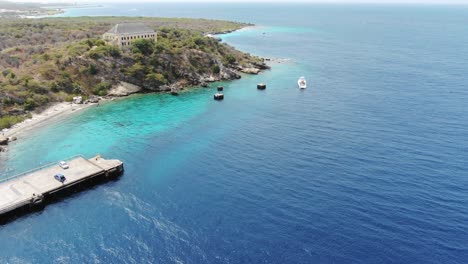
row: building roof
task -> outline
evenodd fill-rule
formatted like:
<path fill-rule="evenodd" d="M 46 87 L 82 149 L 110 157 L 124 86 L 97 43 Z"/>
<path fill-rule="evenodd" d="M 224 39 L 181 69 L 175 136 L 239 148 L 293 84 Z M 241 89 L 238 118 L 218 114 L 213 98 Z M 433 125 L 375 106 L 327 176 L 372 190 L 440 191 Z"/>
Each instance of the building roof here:
<path fill-rule="evenodd" d="M 150 33 L 155 33 L 155 31 L 144 24 L 142 23 L 119 23 L 121 24 L 117 24 L 106 33 L 119 34 L 131 34 Z"/>

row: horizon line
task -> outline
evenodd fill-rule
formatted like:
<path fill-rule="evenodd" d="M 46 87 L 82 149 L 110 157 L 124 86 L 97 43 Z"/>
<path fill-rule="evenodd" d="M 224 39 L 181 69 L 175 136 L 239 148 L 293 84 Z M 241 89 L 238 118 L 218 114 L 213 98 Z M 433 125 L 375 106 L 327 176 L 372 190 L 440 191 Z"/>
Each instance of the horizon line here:
<path fill-rule="evenodd" d="M 123 3 L 156 3 L 154 4 L 163 3 L 206 3 L 225 4 L 248 3 L 264 3 L 287 4 L 291 3 L 314 4 L 360 4 L 383 5 L 414 5 L 418 4 L 425 5 L 468 5 L 468 0 L 394 0 L 384 0 L 380 1 L 372 0 L 289 0 L 229 0 L 225 1 L 215 0 L 156 0 L 139 0 L 135 1 L 127 0 L 100 0 L 102 1 L 83 0 L 79 1 L 75 0 L 6 0 L 6 2 L 21 3 L 52 4 L 77 4 L 75 5 L 93 4 L 97 5 L 102 4 L 108 4 L 112 3 L 116 4 Z"/>

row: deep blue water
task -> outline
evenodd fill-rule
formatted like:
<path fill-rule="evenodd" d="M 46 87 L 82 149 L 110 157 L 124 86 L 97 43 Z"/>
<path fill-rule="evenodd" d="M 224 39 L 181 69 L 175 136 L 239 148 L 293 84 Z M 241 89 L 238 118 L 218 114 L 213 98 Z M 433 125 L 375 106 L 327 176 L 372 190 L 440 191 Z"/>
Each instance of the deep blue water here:
<path fill-rule="evenodd" d="M 257 76 L 244 76 L 240 81 L 224 82 L 226 99 L 220 103 L 212 100 L 213 89 L 195 89 L 176 97 L 163 94 L 139 95 L 87 110 L 66 121 L 40 130 L 15 144 L 1 168 L 13 173 L 80 153 L 89 156 L 99 153 L 107 158 L 117 158 L 125 161 L 126 171 L 120 180 L 98 186 L 45 208 L 42 212 L 25 216 L 0 228 L 0 262 L 25 263 L 295 263 L 466 263 L 468 259 L 468 105 L 468 6 L 448 6 L 197 4 L 134 4 L 97 8 L 71 9 L 64 15 L 132 15 L 218 18 L 256 23 L 258 27 L 225 35 L 224 40 L 242 50 L 258 55 L 291 59 Z M 308 89 L 300 92 L 296 87 L 297 78 L 303 75 L 310 81 Z M 267 91 L 257 91 L 255 85 L 260 82 L 268 83 Z"/>

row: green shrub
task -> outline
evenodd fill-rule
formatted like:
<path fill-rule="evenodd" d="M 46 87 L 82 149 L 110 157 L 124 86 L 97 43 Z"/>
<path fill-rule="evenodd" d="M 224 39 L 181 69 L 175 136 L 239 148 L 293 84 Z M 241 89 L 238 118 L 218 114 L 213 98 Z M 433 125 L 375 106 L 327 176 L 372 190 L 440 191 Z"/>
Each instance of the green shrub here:
<path fill-rule="evenodd" d="M 72 93 L 78 93 L 80 92 L 80 88 L 79 84 L 73 81 L 69 73 L 65 72 L 61 72 L 60 78 L 59 76 L 56 81 L 52 82 L 50 88 L 53 92 L 57 93 L 58 92 L 63 91 L 69 94 Z"/>
<path fill-rule="evenodd" d="M 33 80 L 29 80 L 27 84 L 26 86 L 27 86 L 29 91 L 36 94 L 48 94 L 49 92 L 49 91 L 46 86 L 42 84 L 37 81 Z"/>
<path fill-rule="evenodd" d="M 45 64 L 47 65 L 43 65 L 39 70 L 39 73 L 44 79 L 49 80 L 54 80 L 57 76 L 59 74 L 58 69 L 54 66 L 49 64 Z"/>
<path fill-rule="evenodd" d="M 158 53 L 162 53 L 166 51 L 169 51 L 170 49 L 169 45 L 166 43 L 159 41 L 155 44 L 154 51 L 154 52 Z"/>
<path fill-rule="evenodd" d="M 33 98 L 27 98 L 23 105 L 25 110 L 33 110 L 37 105 L 37 104 L 34 100 Z"/>
<path fill-rule="evenodd" d="M 2 99 L 2 103 L 5 105 L 13 105 L 15 103 L 14 100 L 13 101 L 10 97 L 6 97 Z"/>
<path fill-rule="evenodd" d="M 10 69 L 6 69 L 2 71 L 2 75 L 5 77 L 6 77 L 13 71 Z"/>
<path fill-rule="evenodd" d="M 127 69 L 127 74 L 133 77 L 138 78 L 142 78 L 145 76 L 146 68 L 145 66 L 139 63 L 136 63 Z"/>
<path fill-rule="evenodd" d="M 65 101 L 68 102 L 72 102 L 73 100 L 74 95 L 73 94 L 69 94 L 71 95 L 67 95 L 65 98 Z"/>
<path fill-rule="evenodd" d="M 94 41 L 94 45 L 97 46 L 104 46 L 106 45 L 105 41 L 101 39 L 98 39 Z"/>
<path fill-rule="evenodd" d="M 107 44 L 101 39 L 87 39 L 82 41 L 79 43 L 86 45 L 90 48 L 94 46 L 104 46 Z"/>
<path fill-rule="evenodd" d="M 46 105 L 50 100 L 49 96 L 45 95 L 38 94 L 34 94 L 32 97 L 32 98 L 34 102 L 36 107 L 37 106 Z"/>
<path fill-rule="evenodd" d="M 106 82 L 102 82 L 98 84 L 92 89 L 93 94 L 101 96 L 103 96 L 107 95 L 108 91 L 111 87 L 111 84 Z"/>
<path fill-rule="evenodd" d="M 225 63 L 228 64 L 232 64 L 236 62 L 236 58 L 231 54 L 229 54 L 225 56 L 224 59 Z"/>
<path fill-rule="evenodd" d="M 119 57 L 121 56 L 121 52 L 119 48 L 112 46 L 105 46 L 107 50 L 107 53 L 111 56 L 117 58 L 115 57 Z"/>
<path fill-rule="evenodd" d="M 9 128 L 15 124 L 23 121 L 24 119 L 25 121 L 25 117 L 21 116 L 5 116 L 0 118 L 0 129 Z"/>
<path fill-rule="evenodd" d="M 194 37 L 193 39 L 195 44 L 199 46 L 205 45 L 206 44 L 205 37 L 203 37 L 197 36 L 199 37 Z"/>
<path fill-rule="evenodd" d="M 165 76 L 159 73 L 149 73 L 151 74 L 147 74 L 145 80 L 147 82 L 152 86 L 158 86 L 162 85 L 167 84 L 167 80 L 166 80 Z"/>
<path fill-rule="evenodd" d="M 48 54 L 46 53 L 42 55 L 41 58 L 43 61 L 49 61 L 51 58 L 52 57 Z"/>
<path fill-rule="evenodd" d="M 121 56 L 121 52 L 119 49 L 119 48 L 112 46 L 99 46 L 89 52 L 89 56 L 94 59 L 98 59 L 102 57 L 115 57 L 113 58 L 119 57 Z"/>
<path fill-rule="evenodd" d="M 98 70 L 96 65 L 94 64 L 90 64 L 87 69 L 87 72 L 92 75 L 94 75 L 98 73 Z"/>
<path fill-rule="evenodd" d="M 88 51 L 90 47 L 88 45 L 79 43 L 81 44 L 70 45 L 68 48 L 68 53 L 72 56 L 79 56 L 83 54 Z"/>
<path fill-rule="evenodd" d="M 213 73 L 217 74 L 220 73 L 220 67 L 218 65 L 214 65 L 212 69 Z"/>
<path fill-rule="evenodd" d="M 149 55 L 153 53 L 155 49 L 155 44 L 153 40 L 147 39 L 138 39 L 133 42 L 132 43 L 131 49 L 133 53 L 140 53 L 145 55 Z"/>
<path fill-rule="evenodd" d="M 88 54 L 90 58 L 94 59 L 98 59 L 105 56 L 105 53 L 102 52 L 96 49 L 92 50 L 88 53 Z"/>

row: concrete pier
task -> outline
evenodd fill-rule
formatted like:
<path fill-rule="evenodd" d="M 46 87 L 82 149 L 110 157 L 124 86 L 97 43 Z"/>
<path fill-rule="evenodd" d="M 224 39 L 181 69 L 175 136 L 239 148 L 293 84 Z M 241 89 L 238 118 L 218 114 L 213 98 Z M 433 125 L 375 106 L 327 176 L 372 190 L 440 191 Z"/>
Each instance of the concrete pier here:
<path fill-rule="evenodd" d="M 19 210 L 40 208 L 44 207 L 47 200 L 57 194 L 73 191 L 77 187 L 93 180 L 104 180 L 113 178 L 122 174 L 124 169 L 122 161 L 116 160 L 107 160 L 99 156 L 87 159 L 81 156 L 77 156 L 66 161 L 70 167 L 66 169 L 61 168 L 58 164 L 41 167 L 0 181 L 0 217 L 5 217 L 14 213 Z M 59 173 L 63 174 L 66 179 L 63 183 L 55 179 L 53 176 Z"/>

